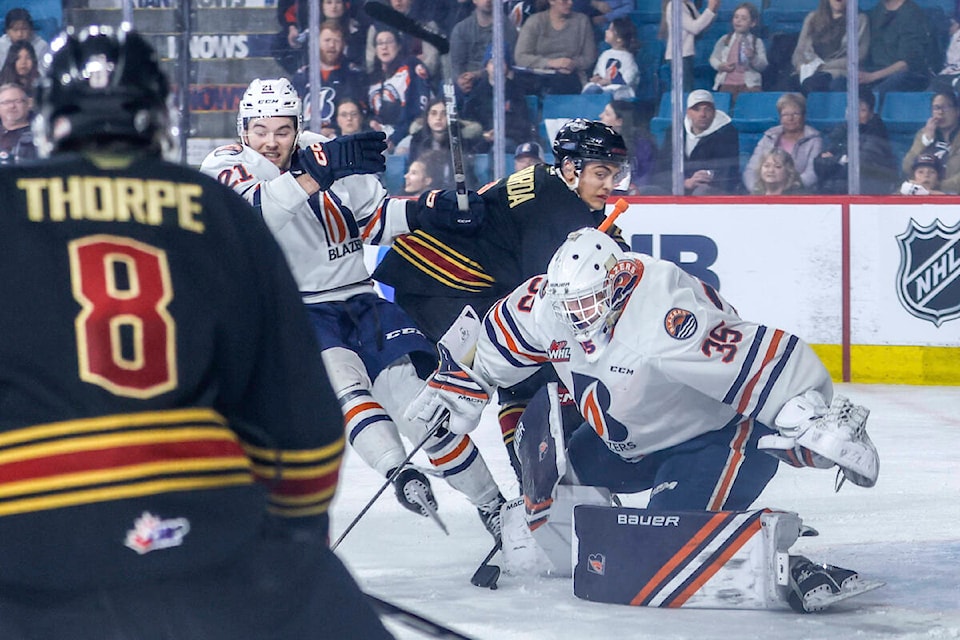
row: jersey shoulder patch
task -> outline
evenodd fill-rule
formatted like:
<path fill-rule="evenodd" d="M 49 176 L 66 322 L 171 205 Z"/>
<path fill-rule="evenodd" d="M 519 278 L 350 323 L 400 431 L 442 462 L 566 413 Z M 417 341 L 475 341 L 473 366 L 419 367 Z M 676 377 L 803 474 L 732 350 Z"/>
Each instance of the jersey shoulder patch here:
<path fill-rule="evenodd" d="M 678 340 L 683 340 L 692 336 L 696 332 L 698 324 L 696 317 L 693 313 L 687 310 L 675 307 L 669 310 L 664 319 L 664 327 L 669 336 Z"/>

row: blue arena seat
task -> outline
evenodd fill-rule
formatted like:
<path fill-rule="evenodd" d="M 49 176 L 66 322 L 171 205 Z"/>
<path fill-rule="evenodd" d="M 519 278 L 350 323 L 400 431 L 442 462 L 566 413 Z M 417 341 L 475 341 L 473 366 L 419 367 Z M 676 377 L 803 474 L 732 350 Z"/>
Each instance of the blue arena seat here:
<path fill-rule="evenodd" d="M 828 131 L 846 118 L 847 93 L 843 92 L 812 92 L 807 95 L 807 123 L 823 132 Z"/>
<path fill-rule="evenodd" d="M 761 133 L 767 129 L 779 123 L 779 116 L 775 104 L 783 92 L 758 92 L 756 93 L 739 93 L 732 115 L 734 124 L 740 133 Z"/>
<path fill-rule="evenodd" d="M 912 135 L 925 124 L 931 113 L 931 103 L 934 93 L 930 92 L 888 92 L 885 96 L 881 107 L 880 114 L 890 133 L 908 133 Z"/>
<path fill-rule="evenodd" d="M 541 115 L 542 119 L 563 118 L 569 119 L 580 117 L 591 119 L 597 119 L 600 113 L 610 101 L 610 94 L 605 93 L 601 94 L 548 94 L 542 97 L 542 110 Z"/>
<path fill-rule="evenodd" d="M 381 179 L 389 194 L 402 194 L 405 183 L 404 176 L 406 171 L 407 159 L 407 155 L 386 155 L 386 170 Z"/>

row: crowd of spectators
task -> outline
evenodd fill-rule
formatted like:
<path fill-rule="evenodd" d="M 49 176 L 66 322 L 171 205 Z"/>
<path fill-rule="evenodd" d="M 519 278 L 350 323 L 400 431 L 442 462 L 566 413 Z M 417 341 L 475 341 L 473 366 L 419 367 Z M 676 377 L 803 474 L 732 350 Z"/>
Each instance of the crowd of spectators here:
<path fill-rule="evenodd" d="M 0 129 L 0 165 L 8 165 L 37 158 L 38 154 L 34 142 L 31 125 L 34 117 L 33 103 L 42 67 L 42 57 L 49 49 L 49 45 L 35 30 L 34 21 L 26 8 L 12 8 L 4 16 L 4 32 L 0 39 Z"/>

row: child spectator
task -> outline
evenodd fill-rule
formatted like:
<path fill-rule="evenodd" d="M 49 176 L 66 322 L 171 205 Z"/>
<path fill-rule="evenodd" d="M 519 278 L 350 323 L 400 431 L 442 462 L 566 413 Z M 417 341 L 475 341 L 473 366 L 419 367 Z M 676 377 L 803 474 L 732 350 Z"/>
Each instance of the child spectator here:
<path fill-rule="evenodd" d="M 694 3 L 690 0 L 683 0 L 681 29 L 682 28 L 681 48 L 683 69 L 683 89 L 685 93 L 692 90 L 694 78 L 695 37 L 709 27 L 715 19 L 719 5 L 719 0 L 708 0 L 706 9 L 701 14 Z M 672 5 L 671 0 L 663 0 L 661 20 L 659 34 L 661 39 L 666 41 L 665 59 L 671 62 L 673 53 L 671 26 L 672 22 Z"/>
<path fill-rule="evenodd" d="M 737 95 L 743 92 L 758 92 L 762 90 L 762 79 L 761 72 L 768 66 L 765 45 L 752 31 L 758 24 L 759 12 L 756 6 L 749 2 L 744 2 L 735 9 L 732 19 L 732 31 L 718 40 L 708 62 L 717 72 L 713 88 L 718 91 L 731 93 L 731 107 L 735 102 Z"/>
<path fill-rule="evenodd" d="M 613 98 L 619 100 L 630 100 L 635 97 L 639 76 L 639 69 L 635 57 L 638 46 L 636 26 L 629 17 L 613 19 L 604 33 L 604 41 L 611 47 L 601 53 L 589 82 L 584 87 L 581 93 L 590 94 L 611 93 Z"/>
<path fill-rule="evenodd" d="M 788 195 L 801 194 L 805 191 L 792 156 L 781 148 L 774 148 L 764 154 L 761 159 L 758 180 L 752 191 L 753 195 Z"/>
<path fill-rule="evenodd" d="M 6 60 L 11 45 L 16 42 L 27 42 L 32 45 L 40 73 L 44 72 L 46 68 L 45 54 L 50 50 L 47 42 L 35 32 L 35 27 L 30 12 L 23 8 L 14 8 L 9 10 L 5 16 L 4 26 L 5 32 L 0 38 L 0 60 Z"/>
<path fill-rule="evenodd" d="M 958 81 L 960 77 L 960 22 L 955 18 L 951 18 L 949 30 L 950 36 L 949 44 L 945 56 L 945 65 L 931 82 L 928 91 L 938 91 L 944 89 L 955 91 L 959 90 Z"/>
<path fill-rule="evenodd" d="M 801 91 L 805 94 L 815 91 L 842 91 L 846 89 L 847 62 L 846 14 L 847 0 L 820 0 L 818 7 L 806 16 L 791 59 Z M 862 11 L 858 17 L 858 35 L 857 42 L 859 61 L 863 61 L 867 54 L 870 42 L 869 18 Z"/>
<path fill-rule="evenodd" d="M 888 194 L 897 182 L 900 174 L 890 143 L 886 127 L 879 115 L 874 111 L 875 95 L 868 89 L 860 89 L 858 116 L 859 125 L 860 177 L 860 194 Z M 848 194 L 847 124 L 843 122 L 835 127 L 825 139 L 824 150 L 814 161 L 820 194 Z"/>
<path fill-rule="evenodd" d="M 943 164 L 935 153 L 920 153 L 913 161 L 910 178 L 903 182 L 898 192 L 903 195 L 946 195 L 941 189 L 941 182 L 944 176 Z"/>
<path fill-rule="evenodd" d="M 912 175 L 914 160 L 923 153 L 932 153 L 938 157 L 943 165 L 942 189 L 954 193 L 960 191 L 960 102 L 955 94 L 950 90 L 943 90 L 934 95 L 931 102 L 931 114 L 923 128 L 916 133 L 912 146 L 905 155 L 902 162 L 902 168 L 905 175 Z"/>
<path fill-rule="evenodd" d="M 775 148 L 782 148 L 793 157 L 794 164 L 801 177 L 804 188 L 811 189 L 816 183 L 817 178 L 814 166 L 814 158 L 818 157 L 822 150 L 823 140 L 819 131 L 806 123 L 806 100 L 801 93 L 785 93 L 778 99 L 776 106 L 781 124 L 766 130 L 757 144 L 743 174 L 744 184 L 749 192 L 753 192 L 759 179 L 760 163 L 765 154 Z"/>

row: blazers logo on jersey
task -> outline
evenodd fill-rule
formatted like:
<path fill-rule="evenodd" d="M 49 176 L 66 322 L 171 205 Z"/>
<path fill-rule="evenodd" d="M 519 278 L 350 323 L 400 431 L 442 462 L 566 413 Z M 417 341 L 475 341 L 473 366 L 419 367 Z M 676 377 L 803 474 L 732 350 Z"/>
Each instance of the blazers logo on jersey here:
<path fill-rule="evenodd" d="M 912 218 L 906 231 L 897 237 L 900 249 L 901 258 L 897 279 L 897 293 L 902 305 L 914 316 L 931 322 L 939 327 L 942 323 L 960 317 L 960 222 L 949 228 L 938 219 L 928 226 L 921 226 Z"/>
<path fill-rule="evenodd" d="M 620 260 L 610 270 L 607 277 L 609 296 L 609 305 L 611 310 L 618 311 L 624 306 L 642 278 L 644 270 L 643 264 L 636 260 Z"/>
<path fill-rule="evenodd" d="M 582 416 L 604 440 L 607 447 L 617 453 L 629 450 L 635 447 L 634 443 L 626 441 L 629 434 L 626 426 L 613 418 L 608 413 L 611 402 L 610 392 L 600 380 L 578 373 L 573 373 L 573 379 L 574 387 L 573 392 L 578 401 L 578 407 Z"/>
<path fill-rule="evenodd" d="M 570 360 L 570 348 L 567 341 L 563 340 L 562 341 L 552 340 L 547 352 L 548 360 L 556 362 L 566 362 Z"/>
<path fill-rule="evenodd" d="M 698 325 L 696 317 L 692 312 L 679 308 L 672 308 L 666 315 L 664 319 L 664 326 L 667 333 L 672 337 L 679 340 L 683 340 L 691 337 L 697 330 Z"/>

